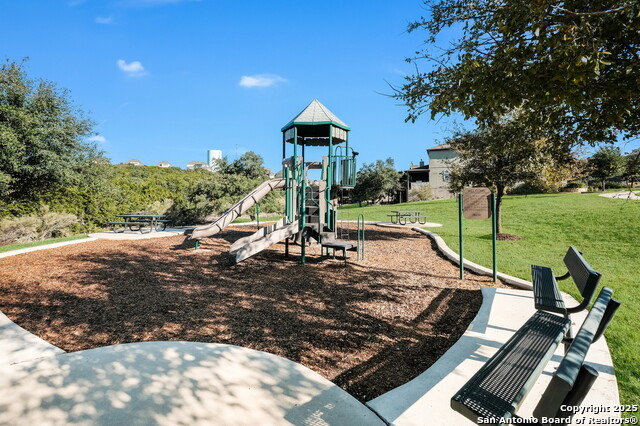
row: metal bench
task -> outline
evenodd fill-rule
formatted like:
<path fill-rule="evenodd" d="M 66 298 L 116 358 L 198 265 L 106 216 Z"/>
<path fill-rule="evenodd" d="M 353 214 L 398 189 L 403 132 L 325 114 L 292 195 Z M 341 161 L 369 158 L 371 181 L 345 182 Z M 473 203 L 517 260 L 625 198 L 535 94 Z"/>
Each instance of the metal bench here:
<path fill-rule="evenodd" d="M 564 275 L 559 277 L 555 276 L 552 269 L 547 267 L 532 265 L 532 276 L 535 305 L 536 309 L 557 313 L 567 316 L 572 313 L 580 312 L 588 306 L 592 299 L 601 277 L 601 274 L 593 270 L 583 257 L 581 253 L 574 247 L 569 247 L 564 259 L 565 264 L 568 272 Z M 567 308 L 562 298 L 557 281 L 566 279 L 571 277 L 583 297 L 583 301 L 576 306 Z"/>
<path fill-rule="evenodd" d="M 501 424 L 508 423 L 500 420 L 512 418 L 541 374 L 569 327 L 571 320 L 543 311 L 537 311 L 480 369 L 451 399 L 451 408 L 478 424 L 483 423 Z M 590 346 L 603 334 L 619 306 L 619 302 L 611 298 L 613 291 L 605 286 L 601 291 L 575 338 L 573 339 L 552 379 L 544 392 L 533 413 L 538 420 L 571 417 L 573 412 L 565 412 L 560 409 L 564 406 L 579 406 L 590 389 L 598 374 L 595 369 L 583 363 Z"/>

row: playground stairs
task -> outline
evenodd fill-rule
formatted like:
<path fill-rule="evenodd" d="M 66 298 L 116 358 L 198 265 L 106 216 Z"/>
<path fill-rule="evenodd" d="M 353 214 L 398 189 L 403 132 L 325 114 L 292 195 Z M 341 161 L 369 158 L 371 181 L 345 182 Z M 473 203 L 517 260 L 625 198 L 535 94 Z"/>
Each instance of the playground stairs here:
<path fill-rule="evenodd" d="M 279 242 L 295 235 L 299 232 L 299 221 L 288 222 L 287 218 L 283 218 L 272 225 L 264 227 L 259 230 L 255 233 L 247 237 L 242 238 L 233 243 L 230 248 L 230 258 L 233 263 L 238 263 Z"/>

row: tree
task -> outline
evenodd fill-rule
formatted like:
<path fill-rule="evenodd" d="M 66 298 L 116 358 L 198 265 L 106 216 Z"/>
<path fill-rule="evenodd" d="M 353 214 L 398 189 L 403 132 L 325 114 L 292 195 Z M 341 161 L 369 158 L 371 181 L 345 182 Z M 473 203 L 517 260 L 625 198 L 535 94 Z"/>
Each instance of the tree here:
<path fill-rule="evenodd" d="M 557 145 L 533 132 L 529 126 L 516 118 L 511 117 L 492 127 L 481 127 L 473 131 L 462 131 L 457 133 L 447 143 L 460 154 L 450 173 L 450 186 L 453 191 L 459 192 L 467 185 L 485 186 L 493 188 L 496 194 L 496 217 L 498 234 L 502 232 L 502 200 L 507 188 L 521 182 L 525 182 L 540 178 L 543 171 L 549 167 L 559 167 L 562 163 L 571 161 L 572 157 L 568 151 L 559 152 Z"/>
<path fill-rule="evenodd" d="M 407 60 L 416 64 L 416 73 L 406 78 L 405 84 L 396 89 L 395 96 L 408 106 L 408 120 L 414 120 L 429 109 L 432 118 L 441 113 L 460 112 L 467 118 L 476 118 L 480 124 L 491 125 L 514 108 L 520 108 L 532 127 L 565 137 L 551 139 L 558 143 L 573 145 L 585 142 L 616 141 L 620 130 L 630 137 L 640 134 L 640 98 L 637 94 L 640 77 L 640 16 L 636 0 L 594 0 L 589 2 L 548 0 L 523 1 L 515 0 L 429 0 L 424 2 L 430 13 L 409 25 L 409 31 L 425 30 L 427 36 L 426 47 Z M 440 37 L 449 27 L 461 31 L 462 36 L 443 49 Z M 417 66 L 426 63 L 427 67 L 422 72 Z"/>
<path fill-rule="evenodd" d="M 241 175 L 247 177 L 250 179 L 265 179 L 269 176 L 267 170 L 263 165 L 263 158 L 259 155 L 251 151 L 248 151 L 239 158 L 230 163 L 229 164 L 227 157 L 217 160 L 216 169 L 220 174 Z"/>
<path fill-rule="evenodd" d="M 630 191 L 632 190 L 636 183 L 640 182 L 640 148 L 638 148 L 629 153 L 624 159 L 622 178 L 626 180 Z"/>
<path fill-rule="evenodd" d="M 394 160 L 388 157 L 385 161 L 377 160 L 376 163 L 364 164 L 358 172 L 356 178 L 356 185 L 353 190 L 351 196 L 353 201 L 357 202 L 361 205 L 364 202 L 376 203 L 381 201 L 386 196 L 391 196 L 400 189 L 400 177 L 394 166 Z"/>
<path fill-rule="evenodd" d="M 53 82 L 28 79 L 23 62 L 19 63 L 7 60 L 0 68 L 0 195 L 9 199 L 37 200 L 43 195 L 82 181 L 82 168 L 91 160 L 100 156 L 95 146 L 84 141 L 84 138 L 92 134 L 93 123 L 84 117 L 83 112 L 74 106 L 67 91 L 58 89 Z"/>
<path fill-rule="evenodd" d="M 618 176 L 621 173 L 623 165 L 623 157 L 619 147 L 603 146 L 593 156 L 589 158 L 588 163 L 591 170 L 590 176 L 601 180 L 602 184 L 602 190 L 605 191 L 605 184 L 607 179 Z"/>

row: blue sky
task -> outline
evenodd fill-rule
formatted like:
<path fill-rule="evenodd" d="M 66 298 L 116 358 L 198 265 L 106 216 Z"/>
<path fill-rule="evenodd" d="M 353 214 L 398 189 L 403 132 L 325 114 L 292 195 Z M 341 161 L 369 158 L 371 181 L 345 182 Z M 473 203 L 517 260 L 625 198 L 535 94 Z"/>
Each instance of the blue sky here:
<path fill-rule="evenodd" d="M 407 23 L 425 13 L 419 0 L 233 1 L 229 0 L 0 0 L 3 22 L 0 28 L 0 57 L 18 61 L 26 56 L 29 76 L 48 79 L 69 90 L 72 98 L 96 123 L 96 141 L 112 162 L 119 163 L 134 158 L 152 166 L 163 159 L 183 168 L 191 160 L 206 161 L 207 149 L 220 149 L 231 160 L 251 149 L 265 158 L 265 165 L 277 172 L 282 154 L 280 128 L 316 98 L 351 127 L 351 145 L 360 152 L 359 163 L 392 157 L 399 171 L 426 158 L 426 149 L 444 141 L 460 118 L 443 117 L 433 122 L 425 115 L 415 123 L 405 123 L 406 109 L 388 96 L 390 84 L 401 85 L 404 75 L 414 73 L 414 67 L 403 60 L 422 47 L 422 34 L 407 34 Z"/>
<path fill-rule="evenodd" d="M 359 163 L 394 157 L 398 170 L 427 157 L 425 150 L 446 137 L 453 121 L 446 117 L 434 123 L 426 116 L 414 124 L 404 122 L 405 108 L 385 95 L 391 92 L 387 83 L 402 84 L 402 76 L 414 70 L 404 60 L 422 45 L 421 35 L 406 33 L 407 23 L 424 13 L 418 0 L 291 1 L 167 0 L 0 0 L 4 24 L 0 28 L 0 57 L 18 61 L 26 56 L 29 76 L 49 79 L 70 91 L 72 99 L 96 122 L 97 142 L 114 164 L 136 158 L 149 165 L 164 160 L 183 168 L 191 160 L 206 161 L 206 149 L 221 149 L 231 160 L 249 149 L 263 156 L 266 166 L 279 171 L 281 152 L 281 128 L 315 98 L 319 100 L 352 128 L 350 143 L 360 154 Z"/>

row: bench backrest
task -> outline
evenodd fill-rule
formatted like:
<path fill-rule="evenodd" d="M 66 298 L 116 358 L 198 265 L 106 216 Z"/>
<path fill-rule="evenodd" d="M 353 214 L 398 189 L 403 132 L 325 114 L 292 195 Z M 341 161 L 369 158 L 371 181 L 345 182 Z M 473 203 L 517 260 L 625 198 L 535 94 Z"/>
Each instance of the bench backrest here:
<path fill-rule="evenodd" d="M 598 297 L 577 334 L 573 340 L 551 381 L 547 387 L 533 414 L 539 420 L 543 417 L 567 417 L 560 413 L 560 407 L 570 401 L 576 401 L 575 393 L 585 392 L 585 389 L 577 389 L 576 382 L 583 367 L 584 360 L 591 344 L 603 334 L 620 303 L 611 297 L 613 292 L 609 287 L 603 287 Z"/>
<path fill-rule="evenodd" d="M 584 299 L 587 299 L 584 308 L 590 303 L 601 277 L 601 274 L 592 269 L 579 251 L 574 247 L 569 247 L 569 248 L 564 258 L 564 262 L 568 271 Z"/>

